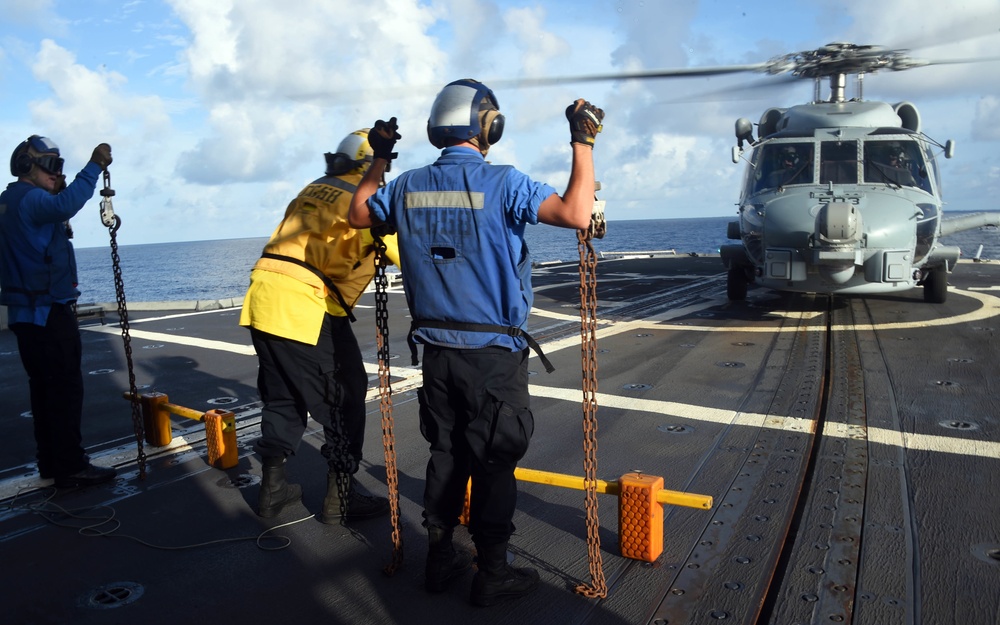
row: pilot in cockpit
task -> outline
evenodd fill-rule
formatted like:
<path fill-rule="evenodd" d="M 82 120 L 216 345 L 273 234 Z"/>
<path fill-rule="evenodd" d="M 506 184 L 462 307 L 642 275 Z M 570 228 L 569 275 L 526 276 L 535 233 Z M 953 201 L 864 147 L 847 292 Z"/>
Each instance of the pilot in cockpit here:
<path fill-rule="evenodd" d="M 787 145 L 780 148 L 777 159 L 776 169 L 769 174 L 764 186 L 768 188 L 780 187 L 791 184 L 810 183 L 811 175 L 810 163 L 808 157 L 803 158 L 796 146 Z"/>
<path fill-rule="evenodd" d="M 874 166 L 875 172 L 866 175 L 866 181 L 885 182 L 901 186 L 918 186 L 907 165 L 905 149 L 898 142 L 890 142 L 881 152 L 881 154 L 876 154 Z"/>

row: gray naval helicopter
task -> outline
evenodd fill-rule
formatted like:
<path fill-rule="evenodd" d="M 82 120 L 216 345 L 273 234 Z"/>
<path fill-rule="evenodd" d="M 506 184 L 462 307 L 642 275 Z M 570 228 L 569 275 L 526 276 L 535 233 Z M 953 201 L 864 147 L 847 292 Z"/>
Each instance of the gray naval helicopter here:
<path fill-rule="evenodd" d="M 814 101 L 786 108 L 769 108 L 761 115 L 756 140 L 750 120 L 737 119 L 733 163 L 747 163 L 738 205 L 739 220 L 728 223 L 727 238 L 740 242 L 721 246 L 720 255 L 727 269 L 727 294 L 730 300 L 744 300 L 750 283 L 781 291 L 850 294 L 898 292 L 922 285 L 926 302 L 943 303 L 947 295 L 947 277 L 961 255 L 960 248 L 941 244 L 942 237 L 965 230 L 1000 224 L 1000 213 L 978 213 L 945 218 L 942 211 L 941 182 L 936 156 L 953 157 L 954 142 L 938 143 L 921 131 L 921 119 L 916 106 L 908 102 L 890 104 L 862 99 L 863 75 L 880 71 L 898 71 L 933 65 L 998 60 L 991 58 L 923 61 L 909 57 L 906 50 L 848 43 L 832 43 L 817 49 L 784 55 L 758 64 L 656 70 L 558 78 L 524 79 L 502 82 L 503 86 L 525 87 L 582 82 L 702 77 L 743 72 L 786 74 L 789 81 L 808 77 L 815 81 Z M 848 75 L 857 75 L 856 96 L 848 100 L 845 94 Z M 829 99 L 821 100 L 822 80 L 829 79 Z"/>
<path fill-rule="evenodd" d="M 941 244 L 940 238 L 963 230 L 999 224 L 1000 213 L 979 213 L 946 219 L 942 213 L 941 182 L 936 156 L 953 157 L 955 144 L 948 140 L 943 146 L 921 132 L 921 118 L 915 105 L 905 101 L 893 105 L 862 99 L 863 74 L 884 70 L 901 70 L 953 61 L 919 61 L 900 51 L 836 42 L 818 49 L 779 57 L 768 62 L 762 70 L 816 80 L 816 95 L 812 103 L 764 111 L 757 126 L 759 135 L 754 140 L 752 123 L 743 117 L 735 121 L 737 143 L 732 152 L 733 163 L 747 162 L 739 202 L 739 220 L 729 223 L 727 238 L 741 242 L 722 246 L 719 252 L 728 271 L 727 293 L 730 300 L 744 300 L 751 282 L 780 291 L 852 294 L 886 293 L 922 286 L 925 302 L 943 303 L 947 295 L 947 276 L 961 255 L 960 248 Z M 846 76 L 858 75 L 856 98 L 845 99 Z M 820 101 L 821 80 L 829 79 L 829 99 Z"/>

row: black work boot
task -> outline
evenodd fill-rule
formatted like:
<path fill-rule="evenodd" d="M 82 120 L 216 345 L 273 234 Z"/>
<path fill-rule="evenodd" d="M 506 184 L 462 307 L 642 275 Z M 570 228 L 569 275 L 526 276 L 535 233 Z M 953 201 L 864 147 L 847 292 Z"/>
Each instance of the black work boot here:
<path fill-rule="evenodd" d="M 457 551 L 452 543 L 453 530 L 430 526 L 428 530 L 428 553 L 425 570 L 425 589 L 431 593 L 440 593 L 445 591 L 454 579 L 461 575 L 470 566 L 472 558 L 470 554 L 465 551 Z"/>
<path fill-rule="evenodd" d="M 299 501 L 301 497 L 301 486 L 297 484 L 290 484 L 286 481 L 285 464 L 285 457 L 267 457 L 263 459 L 262 472 L 262 478 L 259 495 L 258 506 L 258 515 L 265 518 L 275 517 L 286 505 Z"/>
<path fill-rule="evenodd" d="M 370 495 L 359 491 L 359 487 L 352 476 L 329 471 L 328 476 L 328 488 L 324 503 L 320 521 L 325 524 L 339 524 L 342 518 L 346 521 L 365 519 L 380 516 L 389 512 L 389 503 L 387 498 Z M 341 491 L 342 487 L 346 492 L 345 498 L 341 499 Z M 338 481 L 343 481 L 343 485 L 338 488 Z"/>
<path fill-rule="evenodd" d="M 520 597 L 528 594 L 537 588 L 539 580 L 538 571 L 530 568 L 516 568 L 507 564 L 506 557 L 507 543 L 502 543 L 495 545 L 477 546 L 477 560 L 478 570 L 473 579 L 469 601 L 478 606 L 492 606 L 498 601 Z"/>

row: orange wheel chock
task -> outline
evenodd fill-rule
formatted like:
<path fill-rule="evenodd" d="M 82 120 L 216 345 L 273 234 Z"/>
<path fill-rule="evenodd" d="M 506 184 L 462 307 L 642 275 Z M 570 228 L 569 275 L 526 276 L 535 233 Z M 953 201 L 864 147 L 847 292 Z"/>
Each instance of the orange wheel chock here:
<path fill-rule="evenodd" d="M 205 413 L 204 418 L 208 451 L 208 460 L 210 465 L 219 469 L 227 469 L 236 466 L 238 462 L 238 453 L 236 439 L 235 414 L 229 411 L 218 409 L 214 409 Z"/>
<path fill-rule="evenodd" d="M 140 404 L 143 420 L 146 444 L 159 447 L 169 445 L 172 439 L 170 412 L 167 408 L 168 396 L 157 391 L 140 395 Z"/>
<path fill-rule="evenodd" d="M 707 510 L 713 508 L 712 496 L 663 489 L 664 481 L 662 477 L 633 472 L 623 475 L 617 483 L 596 479 L 595 490 L 600 494 L 617 495 L 619 504 L 619 540 L 621 553 L 625 557 L 650 562 L 656 561 L 663 549 L 664 505 L 676 505 Z M 586 481 L 581 477 L 518 467 L 515 471 L 516 480 L 579 490 L 586 489 Z M 471 479 L 467 486 L 464 508 L 459 520 L 461 524 L 468 525 L 471 494 Z"/>
<path fill-rule="evenodd" d="M 657 500 L 658 494 L 664 483 L 662 477 L 633 473 L 628 473 L 621 477 L 619 483 L 619 542 L 622 556 L 647 562 L 654 562 L 663 551 L 663 526 L 664 520 L 663 507 Z"/>

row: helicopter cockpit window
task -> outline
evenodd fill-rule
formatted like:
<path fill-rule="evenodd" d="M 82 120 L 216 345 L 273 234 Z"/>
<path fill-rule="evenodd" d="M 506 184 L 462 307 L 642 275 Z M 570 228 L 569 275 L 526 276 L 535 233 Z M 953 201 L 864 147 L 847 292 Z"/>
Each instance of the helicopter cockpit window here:
<path fill-rule="evenodd" d="M 813 143 L 770 143 L 761 147 L 761 152 L 756 157 L 753 177 L 754 181 L 754 192 L 797 184 L 813 184 Z"/>
<path fill-rule="evenodd" d="M 917 187 L 930 192 L 929 182 L 918 145 L 912 141 L 866 141 L 864 146 L 865 182 L 885 184 L 893 186 Z"/>
<path fill-rule="evenodd" d="M 821 147 L 820 184 L 858 184 L 858 147 L 856 141 L 824 141 Z"/>

